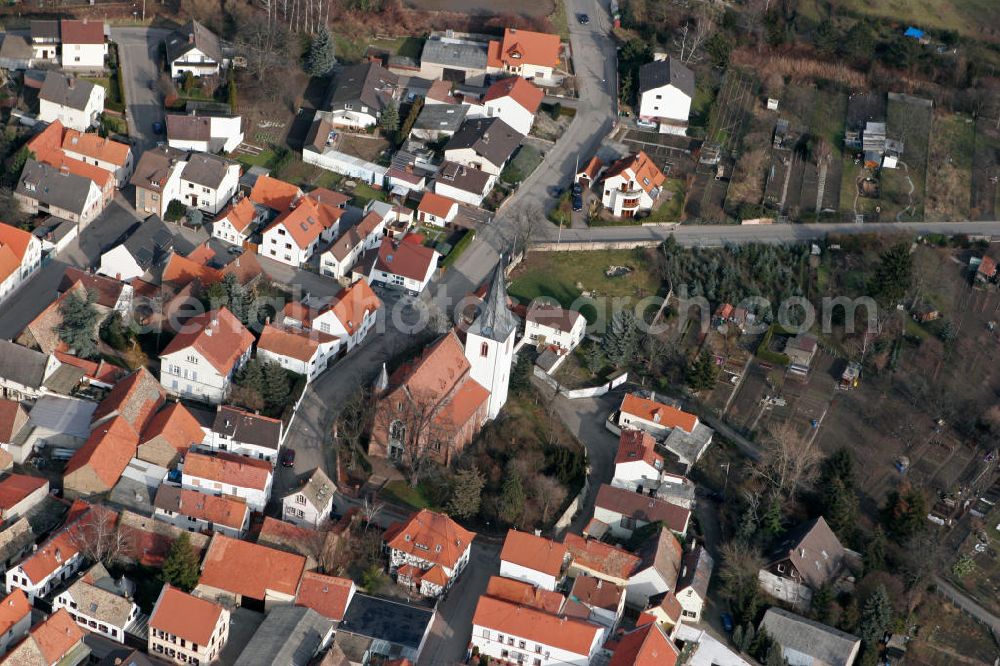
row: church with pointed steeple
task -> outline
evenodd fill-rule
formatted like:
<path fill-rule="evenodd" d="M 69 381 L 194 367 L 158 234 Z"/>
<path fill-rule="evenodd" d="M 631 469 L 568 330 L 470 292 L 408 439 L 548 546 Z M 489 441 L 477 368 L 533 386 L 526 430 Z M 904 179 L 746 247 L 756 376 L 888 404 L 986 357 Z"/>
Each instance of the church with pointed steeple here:
<path fill-rule="evenodd" d="M 462 341 L 460 330 L 453 329 L 430 345 L 417 357 L 405 363 L 390 375 L 384 366 L 373 386 L 378 402 L 369 453 L 403 464 L 410 462 L 412 450 L 430 451 L 441 464 L 449 464 L 475 437 L 486 422 L 496 417 L 506 402 L 514 355 L 515 338 L 519 327 L 518 319 L 509 309 L 502 262 L 496 269 Z"/>

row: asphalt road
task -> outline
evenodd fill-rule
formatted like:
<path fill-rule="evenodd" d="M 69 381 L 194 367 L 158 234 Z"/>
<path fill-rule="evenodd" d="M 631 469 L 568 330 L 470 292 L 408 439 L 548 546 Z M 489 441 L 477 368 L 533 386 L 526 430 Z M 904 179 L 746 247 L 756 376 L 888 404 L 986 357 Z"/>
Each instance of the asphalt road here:
<path fill-rule="evenodd" d="M 161 97 L 156 84 L 161 72 L 159 66 L 161 44 L 170 31 L 164 29 L 133 27 L 113 27 L 111 33 L 112 41 L 117 42 L 126 98 L 126 116 L 137 154 L 156 145 L 161 138 L 153 133 L 153 122 L 164 122 L 164 111 Z"/>

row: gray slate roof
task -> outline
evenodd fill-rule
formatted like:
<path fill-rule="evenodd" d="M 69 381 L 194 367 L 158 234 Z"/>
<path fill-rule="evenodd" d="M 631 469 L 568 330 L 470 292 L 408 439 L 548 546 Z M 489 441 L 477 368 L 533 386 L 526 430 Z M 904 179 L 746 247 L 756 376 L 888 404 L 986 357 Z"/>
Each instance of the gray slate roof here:
<path fill-rule="evenodd" d="M 241 653 L 237 661 L 242 666 L 270 666 L 275 663 L 290 666 L 306 666 L 318 652 L 324 640 L 329 635 L 334 622 L 322 616 L 312 609 L 299 606 L 279 606 L 272 609 L 254 633 L 253 637 Z"/>
<path fill-rule="evenodd" d="M 320 468 L 316 468 L 309 477 L 302 487 L 290 493 L 290 495 L 303 494 L 313 506 L 319 509 L 323 509 L 330 500 L 337 487 Z"/>
<path fill-rule="evenodd" d="M 56 20 L 32 20 L 30 23 L 30 33 L 32 40 L 53 41 L 59 42 L 60 38 L 60 23 Z"/>
<path fill-rule="evenodd" d="M 160 191 L 177 164 L 187 158 L 187 152 L 167 146 L 161 146 L 144 151 L 141 155 L 130 182 L 137 187 L 156 191 Z"/>
<path fill-rule="evenodd" d="M 194 153 L 190 157 L 181 174 L 181 179 L 216 190 L 221 184 L 233 162 L 218 156 L 206 153 Z"/>
<path fill-rule="evenodd" d="M 84 110 L 96 85 L 88 81 L 66 76 L 56 71 L 49 71 L 46 75 L 38 98 L 60 105 L 77 110 Z"/>
<path fill-rule="evenodd" d="M 479 169 L 446 161 L 441 166 L 436 177 L 436 182 L 479 195 L 482 195 L 491 178 L 491 175 Z"/>
<path fill-rule="evenodd" d="M 416 651 L 435 616 L 433 610 L 368 595 L 359 592 L 354 595 L 338 628 L 338 643 L 340 634 L 353 634 L 382 641 Z"/>
<path fill-rule="evenodd" d="M 281 423 L 229 406 L 221 406 L 217 412 L 212 427 L 213 432 L 231 438 L 235 441 L 276 450 L 280 447 L 281 435 Z"/>
<path fill-rule="evenodd" d="M 18 183 L 16 193 L 48 205 L 80 215 L 84 212 L 93 182 L 87 178 L 61 170 L 33 159 L 28 159 Z"/>
<path fill-rule="evenodd" d="M 36 389 L 40 388 L 44 380 L 47 358 L 45 354 L 14 343 L 6 340 L 0 340 L 0 379 L 13 382 Z"/>
<path fill-rule="evenodd" d="M 195 47 L 218 63 L 222 63 L 223 55 L 220 39 L 215 34 L 199 22 L 193 20 L 168 37 L 166 44 L 168 61 L 173 62 Z"/>
<path fill-rule="evenodd" d="M 77 580 L 68 590 L 73 599 L 77 604 L 78 612 L 118 627 L 123 627 L 127 621 L 131 610 L 131 602 L 118 595 L 81 580 Z"/>
<path fill-rule="evenodd" d="M 855 646 L 861 641 L 858 637 L 773 606 L 766 613 L 760 625 L 776 643 L 786 650 L 791 650 L 813 657 L 813 666 L 848 666 L 853 660 Z"/>
<path fill-rule="evenodd" d="M 413 125 L 413 129 L 431 131 L 445 131 L 454 132 L 458 130 L 466 117 L 469 107 L 465 105 L 451 104 L 429 104 L 424 106 Z"/>
<path fill-rule="evenodd" d="M 678 593 L 690 587 L 697 593 L 702 600 L 706 599 L 709 584 L 714 567 L 714 560 L 705 548 L 700 545 L 693 549 L 685 551 L 683 556 L 681 573 L 678 579 L 676 589 Z"/>
<path fill-rule="evenodd" d="M 478 315 L 468 330 L 473 334 L 500 342 L 505 341 L 518 327 L 517 319 L 508 306 L 509 300 L 505 284 L 504 269 L 504 264 L 502 260 L 496 268 L 489 288 L 486 294 Z"/>
<path fill-rule="evenodd" d="M 488 55 L 488 43 L 455 42 L 438 39 L 429 39 L 425 42 L 421 57 L 421 62 L 435 64 L 453 68 L 486 70 Z"/>
<path fill-rule="evenodd" d="M 814 589 L 833 581 L 844 565 L 846 558 L 846 551 L 823 517 L 821 516 L 814 520 L 803 524 L 785 534 L 764 556 L 769 565 L 789 559 L 802 578 L 803 582 Z"/>
<path fill-rule="evenodd" d="M 3 38 L 3 42 L 0 46 L 0 60 L 4 59 L 8 59 L 12 61 L 24 61 L 31 60 L 33 56 L 33 51 L 28 39 L 23 36 L 7 33 Z"/>
<path fill-rule="evenodd" d="M 398 84 L 398 76 L 376 63 L 363 63 L 342 68 L 338 73 L 328 100 L 328 109 L 332 111 L 341 110 L 348 103 L 365 105 L 375 112 L 379 112 L 385 107 L 392 96 L 392 92 Z"/>
<path fill-rule="evenodd" d="M 144 269 L 149 268 L 172 249 L 174 244 L 174 236 L 166 225 L 159 217 L 154 215 L 141 223 L 136 231 L 124 241 L 124 245 L 138 265 Z"/>
<path fill-rule="evenodd" d="M 649 90 L 662 87 L 671 84 L 693 99 L 695 92 L 695 81 L 693 72 L 678 60 L 669 56 L 666 60 L 650 62 L 640 67 L 639 74 L 639 90 L 640 94 Z"/>
<path fill-rule="evenodd" d="M 504 164 L 511 156 L 520 144 L 523 136 L 504 122 L 498 118 L 479 118 L 465 121 L 459 130 L 451 138 L 445 146 L 445 151 L 470 148 L 478 155 L 486 159 L 491 163 L 498 166 Z"/>

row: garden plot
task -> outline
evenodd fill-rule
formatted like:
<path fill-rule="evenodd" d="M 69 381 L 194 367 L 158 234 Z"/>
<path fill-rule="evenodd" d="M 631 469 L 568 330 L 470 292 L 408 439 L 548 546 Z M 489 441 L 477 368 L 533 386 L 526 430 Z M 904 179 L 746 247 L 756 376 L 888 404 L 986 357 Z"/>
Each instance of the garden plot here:
<path fill-rule="evenodd" d="M 897 169 L 881 169 L 881 220 L 906 222 L 923 220 L 926 193 L 925 184 L 927 171 L 929 139 L 933 110 L 932 101 L 889 92 L 886 119 L 887 124 L 886 131 L 889 137 L 903 142 L 904 148 Z"/>
<path fill-rule="evenodd" d="M 1000 177 L 1000 130 L 996 118 L 981 117 L 976 121 L 975 136 L 975 148 L 973 160 L 971 216 L 974 220 L 996 220 L 1000 195 L 998 184 Z"/>
<path fill-rule="evenodd" d="M 961 115 L 938 112 L 934 116 L 931 133 L 927 179 L 927 202 L 925 208 L 925 218 L 929 221 L 949 221 L 970 219 L 973 157 L 975 150 L 975 124 L 972 119 Z"/>

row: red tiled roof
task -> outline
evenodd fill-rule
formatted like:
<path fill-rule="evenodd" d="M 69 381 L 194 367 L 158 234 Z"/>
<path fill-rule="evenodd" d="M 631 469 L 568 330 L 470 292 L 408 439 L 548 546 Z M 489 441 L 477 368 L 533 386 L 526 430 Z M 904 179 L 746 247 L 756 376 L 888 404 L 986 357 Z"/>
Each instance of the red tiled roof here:
<path fill-rule="evenodd" d="M 253 221 L 256 215 L 256 210 L 252 202 L 249 198 L 245 197 L 236 202 L 232 203 L 225 208 L 215 220 L 218 221 L 227 220 L 239 233 L 244 233 Z"/>
<path fill-rule="evenodd" d="M 115 416 L 113 419 L 94 428 L 85 444 L 72 456 L 65 469 L 64 477 L 68 477 L 75 472 L 88 466 L 109 491 L 117 483 L 129 462 L 136 455 L 139 437 L 123 416 Z"/>
<path fill-rule="evenodd" d="M 31 605 L 25 593 L 20 588 L 15 588 L 12 592 L 5 597 L 0 603 L 0 635 L 4 635 L 10 630 L 27 615 L 31 614 Z"/>
<path fill-rule="evenodd" d="M 505 65 L 515 67 L 527 64 L 556 67 L 559 63 L 560 39 L 558 35 L 549 34 L 517 29 L 506 28 L 501 42 L 491 41 L 489 45 L 488 56 L 488 65 L 494 67 Z"/>
<path fill-rule="evenodd" d="M 137 434 L 143 430 L 153 415 L 165 400 L 165 392 L 160 384 L 145 367 L 141 367 L 117 383 L 98 406 L 92 418 L 93 423 L 113 414 L 121 414 Z"/>
<path fill-rule="evenodd" d="M 474 538 L 476 533 L 467 531 L 446 515 L 423 509 L 411 517 L 407 522 L 394 526 L 384 534 L 384 541 L 389 547 L 412 555 L 421 559 L 453 569 Z"/>
<path fill-rule="evenodd" d="M 310 198 L 300 200 L 295 207 L 283 213 L 269 226 L 268 230 L 282 225 L 299 248 L 304 249 L 319 238 L 323 232 L 338 222 L 345 210 L 339 208 L 317 203 Z"/>
<path fill-rule="evenodd" d="M 168 584 L 164 584 L 148 623 L 150 628 L 158 629 L 203 646 L 210 642 L 214 630 L 224 609 L 219 605 L 207 600 L 186 593 Z"/>
<path fill-rule="evenodd" d="M 18 565 L 33 583 L 38 583 L 56 571 L 68 560 L 79 552 L 70 533 L 67 529 L 63 529 Z"/>
<path fill-rule="evenodd" d="M 85 633 L 70 616 L 66 609 L 60 608 L 40 624 L 32 628 L 30 632 L 30 639 L 33 640 L 45 659 L 47 664 L 56 664 L 79 643 L 83 641 Z"/>
<path fill-rule="evenodd" d="M 351 197 L 343 193 L 330 190 L 326 188 L 316 188 L 305 195 L 318 203 L 333 207 L 344 207 L 351 199 Z"/>
<path fill-rule="evenodd" d="M 376 270 L 412 279 L 416 281 L 423 281 L 429 270 L 435 263 L 437 258 L 437 252 L 432 248 L 405 242 L 401 243 L 394 242 L 392 238 L 386 238 L 381 243 L 378 256 L 375 265 Z"/>
<path fill-rule="evenodd" d="M 60 29 L 61 40 L 64 45 L 85 44 L 95 45 L 104 44 L 105 40 L 103 21 L 77 20 L 72 20 L 62 19 Z"/>
<path fill-rule="evenodd" d="M 657 423 L 667 428 L 679 428 L 690 434 L 694 429 L 698 421 L 697 416 L 683 411 L 674 407 L 641 397 L 630 392 L 624 398 L 621 407 L 621 411 L 648 421 Z"/>
<path fill-rule="evenodd" d="M 0 510 L 9 510 L 29 495 L 48 484 L 48 481 L 44 478 L 20 474 L 11 474 L 0 481 Z"/>
<path fill-rule="evenodd" d="M 500 79 L 490 86 L 483 97 L 483 103 L 503 97 L 510 97 L 522 107 L 532 114 L 536 113 L 544 97 L 544 92 L 538 87 L 519 76 Z"/>
<path fill-rule="evenodd" d="M 27 413 L 18 401 L 3 399 L 0 402 L 0 442 L 9 443 L 27 420 Z"/>
<path fill-rule="evenodd" d="M 339 321 L 349 333 L 353 333 L 362 321 L 366 312 L 375 313 L 383 304 L 365 280 L 359 280 L 342 292 L 330 307 Z"/>
<path fill-rule="evenodd" d="M 647 624 L 625 635 L 620 638 L 612 656 L 609 666 L 675 666 L 679 655 L 679 651 L 656 624 Z"/>
<path fill-rule="evenodd" d="M 641 460 L 646 463 L 659 469 L 663 466 L 663 457 L 654 452 L 655 439 L 645 431 L 624 429 L 621 433 L 619 444 L 615 460 L 616 465 L 633 462 Z"/>
<path fill-rule="evenodd" d="M 161 353 L 161 357 L 193 347 L 221 374 L 228 374 L 236 362 L 252 345 L 254 341 L 253 336 L 227 308 L 223 307 L 191 318 L 181 326 L 181 330 Z"/>
<path fill-rule="evenodd" d="M 278 211 L 286 211 L 294 200 L 302 196 L 302 190 L 294 185 L 266 175 L 261 175 L 257 179 L 249 195 L 252 201 Z"/>
<path fill-rule="evenodd" d="M 556 577 L 560 574 L 567 552 L 566 545 L 532 534 L 510 529 L 506 536 L 500 556 L 501 561 L 508 562 L 549 575 Z"/>
<path fill-rule="evenodd" d="M 491 575 L 485 595 L 520 605 L 527 605 L 552 614 L 559 614 L 565 600 L 564 596 L 558 592 L 546 590 L 522 581 Z"/>
<path fill-rule="evenodd" d="M 349 579 L 324 575 L 314 572 L 307 572 L 303 574 L 296 600 L 297 605 L 308 607 L 327 618 L 338 622 L 343 619 L 347 606 L 355 588 L 353 581 Z"/>
<path fill-rule="evenodd" d="M 627 551 L 594 539 L 588 539 L 571 533 L 565 536 L 564 542 L 572 559 L 573 563 L 581 567 L 605 574 L 615 579 L 628 579 L 640 564 L 642 558 Z"/>
<path fill-rule="evenodd" d="M 201 443 L 204 438 L 204 433 L 197 419 L 180 403 L 172 403 L 164 408 L 155 415 L 141 434 L 141 442 L 147 442 L 157 437 L 162 437 L 176 449 L 182 453 L 187 451 L 191 445 Z"/>
<path fill-rule="evenodd" d="M 41 132 L 30 139 L 26 145 L 27 149 L 37 156 L 52 151 L 56 151 L 61 150 L 63 134 L 65 129 L 60 120 L 56 120 L 51 123 Z"/>
<path fill-rule="evenodd" d="M 994 277 L 997 273 L 997 265 L 995 260 L 988 256 L 983 256 L 980 264 L 977 270 L 977 272 L 988 277 Z"/>
<path fill-rule="evenodd" d="M 267 590 L 291 596 L 296 594 L 306 561 L 302 556 L 216 534 L 213 538 L 204 559 L 199 584 L 260 600 L 264 599 Z"/>
<path fill-rule="evenodd" d="M 649 523 L 661 521 L 668 530 L 680 533 L 685 533 L 690 515 L 690 510 L 654 497 L 645 496 L 627 489 L 616 488 L 606 484 L 602 484 L 598 492 L 596 500 L 596 506 L 621 515 Z"/>
<path fill-rule="evenodd" d="M 111 163 L 118 167 L 125 167 L 131 147 L 126 144 L 102 137 L 95 133 L 82 133 L 72 129 L 67 129 L 64 134 L 61 147 L 65 150 L 81 154 L 96 160 Z"/>
<path fill-rule="evenodd" d="M 189 257 L 185 257 L 173 252 L 168 259 L 167 263 L 163 270 L 161 278 L 163 283 L 181 287 L 195 280 L 199 280 L 202 285 L 207 287 L 221 280 L 222 276 L 219 271 L 209 266 L 194 260 Z"/>
<path fill-rule="evenodd" d="M 164 484 L 159 487 L 155 501 L 156 508 L 175 512 L 182 515 L 238 530 L 242 528 L 247 517 L 248 508 L 244 499 L 229 495 L 216 496 Z"/>
<path fill-rule="evenodd" d="M 628 179 L 634 181 L 636 185 L 648 193 L 663 183 L 665 179 L 664 175 L 643 150 L 615 162 L 604 175 L 605 180 L 620 175 Z"/>
<path fill-rule="evenodd" d="M 437 396 L 442 397 L 449 392 L 454 385 L 466 376 L 470 368 L 461 343 L 452 331 L 442 337 L 411 362 L 403 365 L 394 373 L 390 380 L 393 385 L 405 385 L 412 396 Z"/>
<path fill-rule="evenodd" d="M 425 192 L 419 203 L 417 210 L 441 218 L 446 218 L 450 213 L 453 207 L 457 206 L 457 202 L 450 198 L 433 192 Z"/>
<path fill-rule="evenodd" d="M 272 324 L 266 324 L 262 330 L 257 346 L 258 351 L 264 350 L 278 355 L 298 360 L 307 363 L 313 359 L 318 351 L 320 345 L 336 340 L 335 336 L 317 331 L 311 330 L 304 330 L 293 327 L 288 327 Z"/>
<path fill-rule="evenodd" d="M 577 175 L 585 175 L 592 181 L 596 178 L 603 166 L 603 162 L 595 155 Z"/>
<path fill-rule="evenodd" d="M 479 599 L 473 619 L 475 625 L 580 655 L 589 655 L 592 647 L 600 638 L 604 628 L 581 620 L 557 616 L 526 606 L 522 606 L 487 596 L 483 596 Z"/>
<path fill-rule="evenodd" d="M 435 421 L 443 425 L 461 426 L 468 422 L 471 417 L 489 400 L 490 391 L 470 377 L 463 383 L 436 415 Z"/>
<path fill-rule="evenodd" d="M 191 451 L 186 455 L 183 466 L 183 474 L 246 488 L 264 490 L 272 471 L 271 464 L 266 461 L 221 451 L 210 455 Z"/>

